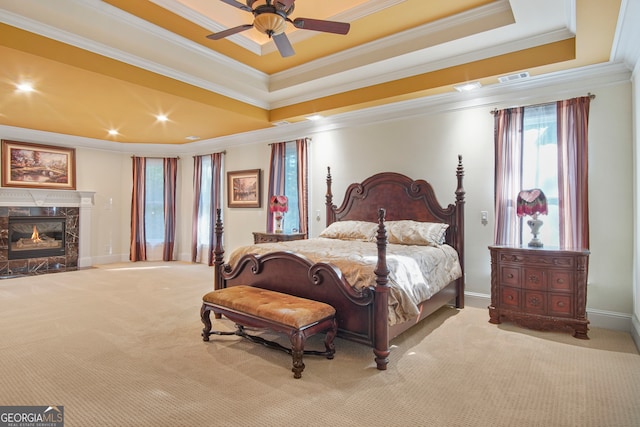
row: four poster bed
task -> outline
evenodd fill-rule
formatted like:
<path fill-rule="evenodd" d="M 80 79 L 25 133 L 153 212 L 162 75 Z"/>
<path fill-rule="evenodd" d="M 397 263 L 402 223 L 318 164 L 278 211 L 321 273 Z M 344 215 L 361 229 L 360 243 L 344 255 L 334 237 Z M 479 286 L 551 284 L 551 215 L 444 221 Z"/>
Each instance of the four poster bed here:
<path fill-rule="evenodd" d="M 379 173 L 348 187 L 340 208 L 333 204 L 331 173 L 328 168 L 326 202 L 327 228 L 316 238 L 288 242 L 259 244 L 237 249 L 225 264 L 222 243 L 223 227 L 219 212 L 216 225 L 215 268 L 215 290 L 240 285 L 254 286 L 327 303 L 335 308 L 339 337 L 372 346 L 378 370 L 386 369 L 390 350 L 389 341 L 441 307 L 452 302 L 459 308 L 464 308 L 463 256 L 464 252 L 464 198 L 462 157 L 458 156 L 455 203 L 444 207 L 438 203 L 432 185 L 424 180 L 413 180 L 401 174 L 389 172 Z M 417 265 L 421 271 L 410 270 Z M 439 261 L 430 260 L 434 255 Z"/>

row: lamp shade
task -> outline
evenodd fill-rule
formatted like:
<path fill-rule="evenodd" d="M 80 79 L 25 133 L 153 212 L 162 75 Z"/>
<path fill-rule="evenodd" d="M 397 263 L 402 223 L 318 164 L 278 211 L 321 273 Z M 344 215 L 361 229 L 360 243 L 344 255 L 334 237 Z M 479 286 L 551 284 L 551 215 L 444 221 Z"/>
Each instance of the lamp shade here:
<path fill-rule="evenodd" d="M 517 203 L 517 216 L 533 215 L 540 214 L 546 215 L 548 213 L 547 206 L 547 200 L 545 195 L 541 189 L 531 189 L 529 190 L 523 190 L 518 194 Z"/>
<path fill-rule="evenodd" d="M 288 212 L 288 198 L 284 195 L 275 195 L 271 197 L 269 203 L 270 212 L 274 213 L 275 212 Z"/>

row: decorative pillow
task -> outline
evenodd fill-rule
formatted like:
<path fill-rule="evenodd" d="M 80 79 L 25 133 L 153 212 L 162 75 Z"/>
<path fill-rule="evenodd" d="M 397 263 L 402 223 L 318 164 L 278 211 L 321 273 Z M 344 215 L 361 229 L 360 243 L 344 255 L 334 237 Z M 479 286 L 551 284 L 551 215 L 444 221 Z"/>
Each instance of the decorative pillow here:
<path fill-rule="evenodd" d="M 438 246 L 444 244 L 446 231 L 449 226 L 448 224 L 440 223 L 419 222 L 411 220 L 402 220 L 398 221 L 388 221 L 384 223 L 387 231 L 389 243 L 409 245 Z"/>
<path fill-rule="evenodd" d="M 372 222 L 358 221 L 338 221 L 331 224 L 319 234 L 319 237 L 347 240 L 351 240 L 372 241 L 374 238 L 377 231 L 377 224 Z"/>

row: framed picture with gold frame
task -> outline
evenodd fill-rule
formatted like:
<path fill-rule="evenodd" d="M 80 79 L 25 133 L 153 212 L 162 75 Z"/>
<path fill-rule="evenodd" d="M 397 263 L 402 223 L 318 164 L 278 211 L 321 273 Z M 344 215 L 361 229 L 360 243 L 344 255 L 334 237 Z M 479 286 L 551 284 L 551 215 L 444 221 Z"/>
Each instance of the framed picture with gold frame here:
<path fill-rule="evenodd" d="M 76 189 L 75 148 L 70 148 L 6 140 L 2 140 L 1 149 L 1 159 L 2 165 L 1 182 L 3 187 L 37 188 L 44 189 L 63 189 L 72 190 Z"/>
<path fill-rule="evenodd" d="M 239 171 L 227 172 L 228 208 L 235 208 L 240 207 L 249 208 L 261 207 L 261 169 L 253 169 Z"/>

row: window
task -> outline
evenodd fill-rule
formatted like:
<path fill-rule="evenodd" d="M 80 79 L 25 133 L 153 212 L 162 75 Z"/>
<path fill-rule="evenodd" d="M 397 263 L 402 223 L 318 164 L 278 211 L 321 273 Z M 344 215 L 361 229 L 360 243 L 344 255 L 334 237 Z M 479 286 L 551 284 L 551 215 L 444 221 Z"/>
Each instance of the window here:
<path fill-rule="evenodd" d="M 526 219 L 517 217 L 517 195 L 522 190 L 540 188 L 545 194 L 548 206 L 548 215 L 542 217 L 544 224 L 540 235 L 544 246 L 578 249 L 589 249 L 588 168 L 588 123 L 591 95 L 536 106 L 510 108 L 494 111 L 495 152 L 495 229 L 494 242 L 499 245 L 520 245 L 530 240 L 530 231 L 525 224 Z"/>
<path fill-rule="evenodd" d="M 271 144 L 271 153 L 268 185 L 268 199 L 275 195 L 285 195 L 288 200 L 288 211 L 283 215 L 282 227 L 284 233 L 301 233 L 306 234 L 308 229 L 308 219 L 307 160 L 307 138 L 293 141 L 276 143 Z M 274 231 L 274 216 L 273 212 L 268 212 L 266 228 L 268 232 Z"/>
<path fill-rule="evenodd" d="M 556 104 L 552 103 L 539 106 L 525 107 L 523 117 L 523 132 L 521 170 L 522 174 L 522 189 L 540 188 L 546 196 L 548 207 L 548 215 L 539 217 L 544 223 L 541 231 L 541 237 L 545 245 L 557 247 L 559 243 L 558 177 L 558 152 L 556 119 L 557 121 Z M 520 223 L 519 243 L 525 243 L 531 239 L 530 230 L 526 225 L 526 218 L 521 218 Z"/>
<path fill-rule="evenodd" d="M 298 183 L 298 172 L 296 142 L 287 142 L 285 146 L 284 179 L 284 194 L 288 199 L 288 211 L 284 214 L 283 225 L 283 229 L 284 233 L 296 233 L 300 231 L 299 210 Z"/>
<path fill-rule="evenodd" d="M 163 165 L 163 159 L 148 158 L 146 162 L 145 179 L 145 220 L 144 224 L 147 243 L 154 245 L 162 243 L 164 240 L 165 223 L 164 218 L 164 188 Z"/>
<path fill-rule="evenodd" d="M 177 158 L 154 159 L 133 156 L 133 184 L 132 193 L 130 261 L 157 260 L 170 261 L 174 259 L 175 235 L 175 210 L 177 171 Z"/>
<path fill-rule="evenodd" d="M 192 262 L 201 262 L 213 265 L 213 252 L 215 245 L 215 229 L 216 211 L 221 208 L 220 191 L 223 161 L 223 153 L 215 153 L 210 155 L 194 156 L 194 175 L 193 179 L 194 189 L 194 207 L 192 215 L 191 244 L 191 256 Z"/>
<path fill-rule="evenodd" d="M 210 228 L 212 222 L 211 217 L 212 208 L 211 210 L 212 180 L 212 160 L 211 156 L 202 156 L 202 164 L 201 162 L 202 172 L 200 178 L 200 190 L 197 217 L 197 243 L 199 247 L 209 247 L 210 233 L 214 232 Z"/>

